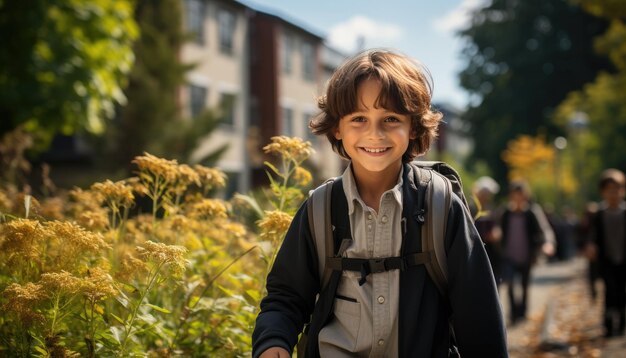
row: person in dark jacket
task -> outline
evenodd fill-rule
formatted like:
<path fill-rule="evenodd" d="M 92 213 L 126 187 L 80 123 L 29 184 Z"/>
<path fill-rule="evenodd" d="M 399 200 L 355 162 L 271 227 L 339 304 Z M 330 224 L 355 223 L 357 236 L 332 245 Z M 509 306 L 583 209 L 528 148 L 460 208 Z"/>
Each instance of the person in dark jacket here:
<path fill-rule="evenodd" d="M 616 169 L 606 169 L 601 175 L 599 186 L 600 192 L 603 199 L 599 209 L 592 220 L 592 227 L 590 231 L 590 240 L 595 246 L 595 253 L 592 255 L 598 263 L 600 275 L 604 281 L 605 293 L 604 325 L 606 338 L 624 334 L 626 322 L 626 201 L 624 201 L 626 181 L 623 172 Z"/>
<path fill-rule="evenodd" d="M 481 238 L 485 244 L 485 248 L 488 255 L 497 285 L 501 284 L 501 260 L 502 262 L 501 234 L 498 225 L 495 224 L 497 220 L 493 202 L 493 197 L 499 192 L 500 188 L 499 184 L 492 178 L 487 176 L 484 176 L 477 179 L 472 188 L 472 192 L 476 201 L 472 206 L 471 202 L 471 212 L 475 218 L 475 225 Z"/>
<path fill-rule="evenodd" d="M 510 183 L 509 188 L 509 201 L 501 216 L 500 221 L 502 236 L 504 279 L 507 285 L 510 306 L 510 318 L 512 325 L 526 318 L 526 316 L 531 268 L 536 261 L 537 255 L 541 252 L 549 256 L 554 255 L 555 241 L 554 233 L 541 207 L 536 203 L 530 200 L 530 188 L 525 181 L 518 180 Z M 521 289 L 521 294 L 515 293 Z"/>
<path fill-rule="evenodd" d="M 372 273 L 341 271 L 335 291 L 327 289 L 321 292 L 321 280 L 315 243 L 312 239 L 306 205 L 302 205 L 293 220 L 267 279 L 267 296 L 262 299 L 252 338 L 253 357 L 290 357 L 304 327 L 319 303 L 329 298 L 332 305 L 331 316 L 323 318 L 319 332 L 308 332 L 307 357 L 448 357 L 452 340 L 463 357 L 507 357 L 505 329 L 495 283 L 488 259 L 469 213 L 459 197 L 454 194 L 449 211 L 445 234 L 445 244 L 448 266 L 448 295 L 442 295 L 422 264 Z M 353 239 L 343 252 L 345 258 L 388 258 L 421 251 L 420 214 L 416 210 L 421 182 L 417 181 L 409 163 L 417 156 L 426 152 L 435 136 L 442 115 L 431 109 L 431 85 L 425 69 L 406 56 L 386 50 L 368 50 L 346 61 L 330 79 L 326 93 L 318 102 L 322 112 L 309 124 L 315 134 L 326 135 L 335 151 L 351 162 L 340 179 L 346 203 L 347 232 L 341 233 Z M 312 316 L 314 323 L 321 317 Z"/>

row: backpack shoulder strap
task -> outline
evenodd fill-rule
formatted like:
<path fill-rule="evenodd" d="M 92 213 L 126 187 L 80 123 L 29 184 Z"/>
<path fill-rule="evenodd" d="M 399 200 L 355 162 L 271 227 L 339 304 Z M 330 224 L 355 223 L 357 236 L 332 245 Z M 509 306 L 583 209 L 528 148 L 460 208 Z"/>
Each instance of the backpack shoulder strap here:
<path fill-rule="evenodd" d="M 351 238 L 349 222 L 347 203 L 343 189 L 341 177 L 329 179 L 317 188 L 311 191 L 307 204 L 307 208 L 309 225 L 316 250 L 318 262 L 318 270 L 321 284 L 320 289 L 323 290 L 328 283 L 333 269 L 328 265 L 327 258 L 341 256 L 351 243 Z"/>
<path fill-rule="evenodd" d="M 428 273 L 443 297 L 448 299 L 448 273 L 447 256 L 445 250 L 445 238 L 447 221 L 452 198 L 452 193 L 456 192 L 454 186 L 456 185 L 462 200 L 467 208 L 467 203 L 462 193 L 462 186 L 460 178 L 454 169 L 441 162 L 426 162 L 423 168 L 419 163 L 414 164 L 415 176 L 421 185 L 426 185 L 426 219 L 422 229 L 422 252 L 434 252 L 434 258 L 425 264 Z M 451 317 L 448 318 L 449 330 L 451 337 L 450 356 L 458 356 L 457 341 L 455 332 Z M 456 180 L 455 184 L 451 180 Z"/>
<path fill-rule="evenodd" d="M 424 168 L 418 164 L 412 163 L 415 177 L 420 184 L 426 186 L 425 199 L 425 203 L 419 203 L 426 211 L 426 217 L 422 226 L 422 251 L 432 253 L 433 259 L 425 264 L 428 273 L 442 296 L 447 297 L 448 280 L 447 263 L 447 258 L 445 250 L 445 231 L 448 213 L 450 207 L 452 192 L 452 186 L 449 180 L 444 176 L 439 173 L 436 169 L 429 165 Z"/>
<path fill-rule="evenodd" d="M 307 202 L 308 220 L 318 259 L 318 269 L 320 278 L 322 283 L 321 288 L 325 287 L 330 277 L 331 270 L 325 266 L 326 257 L 332 257 L 334 253 L 334 249 L 333 230 L 331 222 L 331 201 L 333 184 L 336 178 L 332 178 L 325 181 L 322 185 L 311 191 Z"/>
<path fill-rule="evenodd" d="M 443 176 L 435 171 L 431 171 L 431 180 L 427 189 L 427 200 L 431 210 L 427 210 L 427 219 L 423 229 L 425 234 L 426 240 L 422 240 L 422 245 L 427 244 L 429 251 L 434 251 L 435 260 L 430 264 L 432 272 L 431 275 L 443 296 L 447 296 L 448 279 L 447 258 L 445 247 L 446 228 L 449 210 L 451 203 L 452 190 L 450 182 Z"/>

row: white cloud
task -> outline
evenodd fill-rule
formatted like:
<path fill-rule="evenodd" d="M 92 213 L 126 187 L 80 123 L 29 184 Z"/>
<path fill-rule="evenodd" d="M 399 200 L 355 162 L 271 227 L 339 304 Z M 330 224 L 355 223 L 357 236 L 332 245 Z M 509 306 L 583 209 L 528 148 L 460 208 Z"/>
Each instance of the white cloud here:
<path fill-rule="evenodd" d="M 440 18 L 433 21 L 434 28 L 438 31 L 444 33 L 451 33 L 466 28 L 470 23 L 471 18 L 470 18 L 472 11 L 486 6 L 491 3 L 491 0 L 462 0 L 462 2 L 455 8 Z"/>
<path fill-rule="evenodd" d="M 365 42 L 362 44 L 367 47 L 374 46 L 385 46 L 385 44 L 396 41 L 402 37 L 403 33 L 402 28 L 394 24 L 389 24 L 376 21 L 361 15 L 356 15 L 346 21 L 333 26 L 329 31 L 328 40 L 330 44 L 340 50 L 347 52 L 353 52 L 358 49 L 360 39 Z"/>

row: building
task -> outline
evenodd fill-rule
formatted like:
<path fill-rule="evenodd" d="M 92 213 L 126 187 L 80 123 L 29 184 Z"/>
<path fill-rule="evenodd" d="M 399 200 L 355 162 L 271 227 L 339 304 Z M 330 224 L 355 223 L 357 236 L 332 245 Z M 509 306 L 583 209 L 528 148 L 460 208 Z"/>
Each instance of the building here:
<path fill-rule="evenodd" d="M 187 32 L 192 33 L 193 39 L 184 45 L 181 51 L 181 59 L 183 63 L 192 63 L 196 65 L 187 75 L 188 85 L 179 92 L 184 117 L 194 117 L 207 108 L 218 109 L 222 123 L 203 143 L 192 155 L 192 159 L 198 160 L 227 144 L 228 148 L 217 165 L 229 176 L 229 191 L 237 190 L 246 191 L 249 187 L 250 168 L 246 144 L 249 122 L 249 108 L 249 8 L 235 1 L 184 0 L 184 22 Z"/>
<path fill-rule="evenodd" d="M 340 174 L 341 163 L 339 159 L 328 160 L 330 147 L 324 138 L 315 138 L 306 127 L 311 118 L 317 114 L 316 99 L 322 92 L 330 70 L 340 62 L 341 54 L 325 46 L 323 37 L 284 17 L 266 10 L 254 9 L 238 1 L 230 0 L 184 0 L 185 29 L 194 35 L 194 39 L 183 47 L 180 59 L 185 63 L 196 63 L 196 67 L 188 74 L 189 85 L 181 91 L 181 103 L 186 115 L 192 116 L 207 108 L 218 108 L 224 118 L 222 125 L 204 141 L 192 157 L 197 160 L 226 144 L 228 148 L 217 165 L 228 174 L 231 187 L 227 189 L 227 195 L 235 191 L 244 192 L 266 181 L 263 162 L 267 159 L 260 149 L 276 135 L 297 136 L 312 142 L 317 153 L 311 158 L 314 172 L 321 178 Z"/>

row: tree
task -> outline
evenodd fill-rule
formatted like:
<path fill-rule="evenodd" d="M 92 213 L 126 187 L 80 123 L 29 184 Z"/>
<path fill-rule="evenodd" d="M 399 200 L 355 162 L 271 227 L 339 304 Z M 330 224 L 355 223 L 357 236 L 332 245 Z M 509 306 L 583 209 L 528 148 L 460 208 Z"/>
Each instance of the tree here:
<path fill-rule="evenodd" d="M 595 48 L 599 54 L 603 55 L 610 59 L 617 69 L 615 73 L 604 71 L 599 73 L 593 82 L 587 84 L 579 90 L 570 93 L 557 110 L 554 123 L 566 127 L 576 111 L 583 111 L 589 119 L 588 128 L 584 133 L 579 133 L 579 152 L 584 154 L 584 158 L 577 158 L 584 161 L 585 170 L 579 173 L 579 179 L 585 187 L 584 192 L 589 194 L 597 192 L 596 187 L 597 176 L 602 169 L 610 167 L 626 170 L 626 158 L 618 148 L 626 148 L 626 97 L 626 2 L 615 0 L 578 0 L 582 7 L 593 14 L 608 19 L 611 24 L 607 31 L 597 38 L 595 42 Z"/>
<path fill-rule="evenodd" d="M 576 191 L 577 187 L 572 164 L 569 157 L 564 158 L 556 149 L 541 136 L 533 137 L 526 135 L 520 135 L 507 143 L 507 148 L 501 153 L 501 157 L 508 167 L 508 180 L 523 180 L 529 183 L 533 190 L 534 196 L 543 203 L 562 204 L 561 194 L 570 195 Z"/>
<path fill-rule="evenodd" d="M 542 132 L 550 139 L 562 134 L 562 129 L 550 120 L 554 109 L 570 91 L 577 89 L 595 77 L 599 70 L 611 69 L 608 61 L 593 52 L 592 39 L 606 30 L 608 21 L 590 15 L 578 7 L 564 0 L 521 1 L 515 0 L 493 0 L 490 5 L 475 12 L 471 26 L 459 33 L 466 42 L 462 55 L 467 60 L 467 64 L 460 74 L 461 85 L 471 94 L 471 103 L 463 118 L 471 123 L 473 136 L 482 138 L 475 145 L 474 160 L 485 160 L 494 171 L 495 177 L 502 182 L 505 178 L 506 168 L 498 155 L 506 146 L 507 141 L 521 134 L 535 135 Z"/>
<path fill-rule="evenodd" d="M 113 156 L 110 163 L 118 167 L 127 165 L 135 156 L 140 155 L 145 151 L 158 156 L 188 161 L 191 153 L 196 147 L 200 139 L 212 131 L 218 124 L 218 116 L 214 112 L 206 111 L 195 118 L 183 118 L 178 104 L 180 88 L 186 83 L 185 75 L 194 65 L 181 63 L 179 56 L 181 47 L 190 37 L 182 30 L 181 0 L 138 0 L 135 12 L 135 17 L 141 31 L 141 36 L 135 44 L 134 50 L 136 61 L 130 75 L 129 85 L 126 91 L 128 103 L 121 108 L 118 123 L 110 128 L 109 138 L 113 144 Z M 216 155 L 222 152 L 223 147 Z"/>
<path fill-rule="evenodd" d="M 82 129 L 94 133 L 103 133 L 106 119 L 113 115 L 115 103 L 123 103 L 125 99 L 122 89 L 133 61 L 131 44 L 138 34 L 136 23 L 132 18 L 133 0 L 112 1 L 106 0 L 44 0 L 20 1 L 0 0 L 0 35 L 2 39 L 2 49 L 0 56 L 0 136 L 22 124 L 28 131 L 38 133 L 40 150 L 46 148 L 55 133 L 70 134 Z"/>

